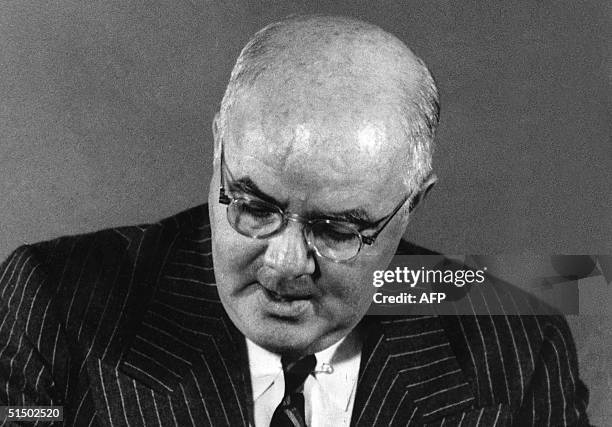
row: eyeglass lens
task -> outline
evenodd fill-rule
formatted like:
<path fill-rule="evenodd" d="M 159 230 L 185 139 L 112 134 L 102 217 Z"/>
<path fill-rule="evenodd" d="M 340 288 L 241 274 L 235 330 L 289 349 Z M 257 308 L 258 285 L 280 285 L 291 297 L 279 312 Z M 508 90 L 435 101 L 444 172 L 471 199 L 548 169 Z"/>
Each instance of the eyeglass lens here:
<path fill-rule="evenodd" d="M 228 207 L 227 215 L 230 225 L 240 233 L 248 237 L 261 238 L 269 237 L 282 229 L 285 224 L 284 215 L 279 208 L 266 202 L 239 198 L 232 201 Z M 351 227 L 338 222 L 321 220 L 306 225 L 305 232 L 306 238 L 314 247 L 319 254 L 328 258 L 339 261 L 351 259 L 358 253 L 361 247 L 361 240 L 357 231 Z"/>

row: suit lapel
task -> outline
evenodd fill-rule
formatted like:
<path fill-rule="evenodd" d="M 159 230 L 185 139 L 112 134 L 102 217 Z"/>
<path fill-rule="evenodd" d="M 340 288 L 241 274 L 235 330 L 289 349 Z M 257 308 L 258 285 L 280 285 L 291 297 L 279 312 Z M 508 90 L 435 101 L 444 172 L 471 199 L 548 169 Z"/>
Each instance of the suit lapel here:
<path fill-rule="evenodd" d="M 388 317 L 371 316 L 365 318 L 361 325 L 364 341 L 358 386 L 351 422 L 352 426 L 405 425 L 418 422 L 427 422 L 472 407 L 475 401 L 471 386 L 467 381 L 457 361 L 438 317 L 434 316 Z"/>
<path fill-rule="evenodd" d="M 222 425 L 216 422 L 224 419 L 226 424 L 232 426 L 247 426 L 250 418 L 250 386 L 246 348 L 243 337 L 228 318 L 219 300 L 212 265 L 209 228 L 204 224 L 199 235 L 177 238 L 173 248 L 169 252 L 155 289 L 130 343 L 124 350 L 118 365 L 120 371 L 157 392 L 179 397 L 189 405 L 194 402 L 192 412 L 203 402 L 203 419 L 207 418 L 215 425 Z"/>

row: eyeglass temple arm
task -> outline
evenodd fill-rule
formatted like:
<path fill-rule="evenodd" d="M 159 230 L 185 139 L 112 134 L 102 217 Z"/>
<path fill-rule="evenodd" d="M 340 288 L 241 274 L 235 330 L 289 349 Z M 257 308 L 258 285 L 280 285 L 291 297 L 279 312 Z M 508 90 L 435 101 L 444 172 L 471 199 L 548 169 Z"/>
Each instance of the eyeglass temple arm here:
<path fill-rule="evenodd" d="M 384 229 L 397 213 L 404 205 L 409 199 L 411 199 L 412 194 L 409 194 L 394 210 L 384 221 L 382 225 L 373 235 L 367 236 L 361 234 L 361 237 L 364 244 L 371 245 L 373 244 L 378 236 Z M 412 200 L 409 207 L 409 212 L 413 211 L 412 210 Z"/>
<path fill-rule="evenodd" d="M 227 205 L 231 203 L 231 199 L 225 194 L 225 191 L 223 186 L 220 187 L 219 198 L 219 203 Z"/>
<path fill-rule="evenodd" d="M 223 170 L 223 160 L 221 160 L 220 171 L 220 180 L 219 199 L 219 203 L 223 204 L 228 205 L 231 203 L 231 199 L 225 192 L 225 186 Z"/>
<path fill-rule="evenodd" d="M 224 154 L 223 145 L 221 142 L 220 165 L 220 171 L 219 169 L 220 177 L 219 203 L 227 205 L 231 204 L 231 199 L 225 192 L 225 183 L 223 166 L 224 160 Z"/>

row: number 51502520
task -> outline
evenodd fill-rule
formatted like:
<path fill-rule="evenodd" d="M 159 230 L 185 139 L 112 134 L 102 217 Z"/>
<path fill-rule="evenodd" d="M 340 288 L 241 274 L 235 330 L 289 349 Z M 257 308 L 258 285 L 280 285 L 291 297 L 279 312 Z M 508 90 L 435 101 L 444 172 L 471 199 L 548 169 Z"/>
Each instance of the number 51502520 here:
<path fill-rule="evenodd" d="M 63 407 L 59 406 L 0 406 L 0 421 L 63 421 Z"/>

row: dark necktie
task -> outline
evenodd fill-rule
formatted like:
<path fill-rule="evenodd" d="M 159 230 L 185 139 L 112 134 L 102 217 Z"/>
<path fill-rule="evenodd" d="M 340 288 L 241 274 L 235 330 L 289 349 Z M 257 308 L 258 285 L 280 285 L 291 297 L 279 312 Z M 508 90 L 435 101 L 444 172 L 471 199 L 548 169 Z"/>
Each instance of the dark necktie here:
<path fill-rule="evenodd" d="M 283 399 L 274 412 L 271 422 L 270 427 L 306 427 L 303 388 L 304 383 L 309 374 L 312 373 L 316 365 L 316 356 L 310 355 L 293 362 L 289 362 L 283 358 L 281 360 L 283 369 L 285 384 L 285 391 Z"/>

